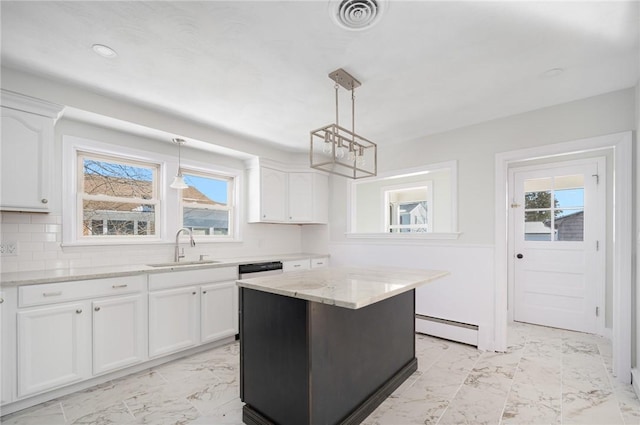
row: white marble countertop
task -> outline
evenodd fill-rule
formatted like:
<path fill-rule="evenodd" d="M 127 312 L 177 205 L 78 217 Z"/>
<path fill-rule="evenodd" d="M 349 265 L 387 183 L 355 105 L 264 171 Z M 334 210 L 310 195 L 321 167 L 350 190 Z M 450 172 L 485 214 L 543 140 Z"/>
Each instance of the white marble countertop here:
<path fill-rule="evenodd" d="M 95 279 L 114 277 L 129 276 L 140 274 L 162 273 L 207 268 L 236 267 L 241 264 L 249 264 L 258 262 L 298 260 L 303 259 L 311 259 L 330 256 L 327 254 L 297 253 L 299 254 L 289 254 L 218 259 L 214 261 L 191 262 L 191 264 L 171 265 L 160 267 L 153 267 L 147 264 L 135 265 L 120 265 L 76 268 L 0 273 L 0 287 L 9 287 L 36 284 Z M 190 263 L 186 261 L 182 263 Z"/>
<path fill-rule="evenodd" d="M 351 268 L 329 267 L 269 276 L 238 280 L 237 285 L 242 287 L 316 302 L 354 309 L 358 309 L 416 288 L 450 273 L 446 271 L 392 268 Z"/>

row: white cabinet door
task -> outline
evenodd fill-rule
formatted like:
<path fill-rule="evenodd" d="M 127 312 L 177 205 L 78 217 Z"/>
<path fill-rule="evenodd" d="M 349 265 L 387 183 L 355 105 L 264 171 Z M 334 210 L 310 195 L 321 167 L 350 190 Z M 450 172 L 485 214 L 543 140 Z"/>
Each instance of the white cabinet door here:
<path fill-rule="evenodd" d="M 313 223 L 328 223 L 328 218 L 329 188 L 329 178 L 326 174 L 313 173 Z"/>
<path fill-rule="evenodd" d="M 85 379 L 90 377 L 91 347 L 91 319 L 89 301 L 24 310 L 17 313 L 18 367 L 18 398 L 30 395 Z"/>
<path fill-rule="evenodd" d="M 260 191 L 261 215 L 261 221 L 269 221 L 284 222 L 286 215 L 286 173 L 282 171 L 268 168 L 260 168 L 261 177 L 260 181 L 261 187 Z"/>
<path fill-rule="evenodd" d="M 146 318 L 145 297 L 141 294 L 93 301 L 92 305 L 93 325 L 93 374 L 95 375 L 117 369 L 143 361 L 146 357 Z"/>
<path fill-rule="evenodd" d="M 201 342 L 206 343 L 237 334 L 238 332 L 238 289 L 234 281 L 222 282 L 201 287 Z"/>
<path fill-rule="evenodd" d="M 199 319 L 200 315 L 199 306 L 199 288 L 194 286 L 168 290 L 152 292 L 149 293 L 149 357 L 156 357 L 174 352 L 197 345 L 199 341 Z"/>
<path fill-rule="evenodd" d="M 13 288 L 7 288 L 0 293 L 0 404 L 8 403 L 14 400 L 15 396 L 16 378 L 15 374 L 16 370 L 16 325 L 15 316 L 17 303 L 16 298 L 17 292 L 15 287 Z"/>
<path fill-rule="evenodd" d="M 0 140 L 1 174 L 1 193 L 0 208 L 3 210 L 48 212 L 50 192 L 49 194 L 51 146 L 53 142 L 53 119 L 3 107 L 1 107 L 1 135 Z"/>
<path fill-rule="evenodd" d="M 288 197 L 288 221 L 299 222 L 311 222 L 313 219 L 313 173 L 301 172 L 288 173 L 288 186 L 289 190 Z"/>

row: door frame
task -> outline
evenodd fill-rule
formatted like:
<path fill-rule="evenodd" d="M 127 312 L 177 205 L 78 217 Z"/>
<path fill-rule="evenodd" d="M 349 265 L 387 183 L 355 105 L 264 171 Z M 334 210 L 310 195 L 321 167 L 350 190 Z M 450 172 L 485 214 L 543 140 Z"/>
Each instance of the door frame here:
<path fill-rule="evenodd" d="M 613 320 L 612 338 L 613 358 L 613 370 L 618 380 L 624 383 L 631 383 L 632 276 L 632 254 L 633 250 L 632 203 L 633 172 L 632 163 L 632 131 L 628 131 L 607 135 L 500 153 L 495 154 L 495 264 L 494 312 L 495 348 L 498 352 L 507 350 L 508 301 L 508 209 L 509 205 L 508 190 L 508 172 L 509 164 L 519 161 L 610 149 L 613 151 L 613 224 L 614 228 L 613 247 L 606 247 L 613 250 Z"/>
<path fill-rule="evenodd" d="M 606 191 L 608 187 L 605 155 L 586 158 L 574 159 L 558 162 L 549 162 L 533 165 L 527 165 L 508 167 L 508 182 L 507 187 L 509 199 L 513 199 L 514 189 L 512 185 L 516 173 L 524 172 L 592 164 L 597 164 L 600 183 L 605 190 L 600 192 L 595 202 L 602 203 L 604 211 L 598 213 L 599 219 L 603 221 L 602 226 L 598 230 L 597 239 L 604 242 L 601 255 L 605 268 L 607 263 L 606 256 L 607 251 L 606 240 L 606 230 L 607 226 L 606 219 Z M 509 241 L 514 241 L 515 222 L 513 218 L 514 208 L 509 208 L 507 215 L 508 225 L 507 242 L 508 253 L 507 257 L 508 273 L 508 322 L 514 321 L 515 311 L 515 272 L 514 263 L 515 247 L 509 245 Z M 595 295 L 598 306 L 606 306 L 606 272 L 603 271 L 601 279 L 597 279 Z M 605 327 L 606 312 L 596 317 L 596 334 L 604 336 L 611 336 L 606 334 Z"/>

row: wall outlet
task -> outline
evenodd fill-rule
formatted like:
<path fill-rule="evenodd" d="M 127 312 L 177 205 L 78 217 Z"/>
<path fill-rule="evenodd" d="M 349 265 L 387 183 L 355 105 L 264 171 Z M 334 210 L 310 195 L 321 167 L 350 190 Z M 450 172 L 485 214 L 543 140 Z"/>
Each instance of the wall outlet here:
<path fill-rule="evenodd" d="M 4 241 L 0 243 L 0 256 L 17 256 L 18 254 L 18 246 L 17 241 Z"/>

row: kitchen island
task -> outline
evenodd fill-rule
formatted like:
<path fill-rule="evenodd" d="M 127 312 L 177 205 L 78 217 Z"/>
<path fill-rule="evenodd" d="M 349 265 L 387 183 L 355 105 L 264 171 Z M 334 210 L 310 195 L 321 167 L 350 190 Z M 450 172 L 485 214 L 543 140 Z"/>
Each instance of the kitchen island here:
<path fill-rule="evenodd" d="M 377 268 L 324 268 L 237 281 L 240 291 L 240 395 L 244 402 L 243 421 L 247 424 L 261 425 L 266 424 L 296 425 L 309 424 L 359 424 L 418 368 L 415 353 L 415 288 L 448 274 L 442 271 Z"/>

